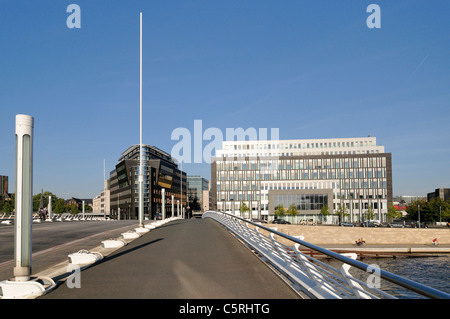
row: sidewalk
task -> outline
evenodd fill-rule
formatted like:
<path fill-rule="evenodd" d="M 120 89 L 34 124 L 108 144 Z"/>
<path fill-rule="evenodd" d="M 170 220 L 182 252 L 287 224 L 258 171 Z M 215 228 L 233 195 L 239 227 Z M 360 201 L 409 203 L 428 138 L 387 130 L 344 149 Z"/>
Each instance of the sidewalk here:
<path fill-rule="evenodd" d="M 189 220 L 176 220 L 154 229 L 111 253 L 107 257 L 83 270 L 80 274 L 80 288 L 69 288 L 65 279 L 61 278 L 58 287 L 39 298 L 49 299 L 180 299 L 298 299 L 299 295 L 244 246 L 218 224 L 208 219 L 193 219 Z"/>

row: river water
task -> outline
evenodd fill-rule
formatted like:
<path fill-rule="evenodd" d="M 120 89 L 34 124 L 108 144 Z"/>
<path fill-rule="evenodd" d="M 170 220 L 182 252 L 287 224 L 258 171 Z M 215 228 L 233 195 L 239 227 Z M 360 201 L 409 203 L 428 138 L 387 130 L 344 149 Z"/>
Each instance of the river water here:
<path fill-rule="evenodd" d="M 365 258 L 361 261 L 367 264 L 374 265 L 378 265 L 380 269 L 414 281 L 422 284 L 445 292 L 450 293 L 450 268 L 449 266 L 450 258 L 449 254 L 437 257 L 421 257 L 395 258 Z M 381 280 L 381 285 L 380 289 L 400 299 L 409 299 L 426 298 L 404 288 L 398 286 L 386 280 Z M 357 277 L 352 270 L 350 272 Z"/>

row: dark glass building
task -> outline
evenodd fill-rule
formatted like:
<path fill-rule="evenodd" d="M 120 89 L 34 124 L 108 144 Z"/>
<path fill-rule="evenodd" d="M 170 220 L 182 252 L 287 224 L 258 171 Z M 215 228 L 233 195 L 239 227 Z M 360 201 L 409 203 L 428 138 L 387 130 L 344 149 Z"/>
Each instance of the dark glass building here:
<path fill-rule="evenodd" d="M 204 211 L 206 206 L 209 210 L 209 181 L 204 178 L 200 176 L 187 176 L 188 188 L 188 194 L 189 206 L 192 211 Z"/>
<path fill-rule="evenodd" d="M 179 170 L 177 162 L 167 153 L 153 146 L 144 144 L 143 149 L 144 179 L 144 219 L 155 219 L 157 215 L 162 213 L 162 189 L 165 189 L 165 201 L 166 217 L 176 215 L 179 207 L 179 215 L 186 206 L 187 192 L 186 173 Z M 139 163 L 140 145 L 136 144 L 124 151 L 119 159 L 115 169 L 110 172 L 110 209 L 112 218 L 121 219 L 138 219 L 139 215 L 139 184 L 138 180 L 139 174 Z"/>

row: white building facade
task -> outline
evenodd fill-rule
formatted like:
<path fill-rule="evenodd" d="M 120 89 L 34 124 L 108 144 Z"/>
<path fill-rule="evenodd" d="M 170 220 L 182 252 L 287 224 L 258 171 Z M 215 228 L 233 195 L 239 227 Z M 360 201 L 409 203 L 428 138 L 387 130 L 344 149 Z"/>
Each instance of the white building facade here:
<path fill-rule="evenodd" d="M 294 204 L 298 211 L 300 219 L 323 222 L 322 207 L 326 205 L 331 216 L 326 223 L 336 223 L 338 219 L 335 214 L 338 210 L 345 211 L 343 220 L 356 223 L 370 219 L 385 221 L 388 208 L 392 200 L 392 162 L 390 153 L 385 153 L 384 146 L 377 145 L 375 137 L 359 138 L 314 139 L 304 140 L 224 141 L 221 150 L 217 150 L 211 165 L 211 190 L 213 204 L 217 210 L 236 214 L 240 214 L 239 208 L 244 202 L 250 209 L 250 217 L 273 220 L 276 208 L 281 204 L 286 208 Z"/>
<path fill-rule="evenodd" d="M 109 180 L 105 180 L 104 183 L 104 190 L 97 196 L 93 199 L 93 213 L 97 214 L 101 214 L 105 216 L 110 216 L 110 191 Z"/>

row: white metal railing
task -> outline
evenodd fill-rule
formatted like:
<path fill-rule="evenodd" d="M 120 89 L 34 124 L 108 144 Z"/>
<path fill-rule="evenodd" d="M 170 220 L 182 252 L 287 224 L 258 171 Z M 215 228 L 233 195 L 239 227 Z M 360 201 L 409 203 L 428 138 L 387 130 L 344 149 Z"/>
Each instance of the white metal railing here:
<path fill-rule="evenodd" d="M 341 254 L 331 251 L 250 221 L 225 213 L 213 211 L 208 211 L 203 214 L 202 218 L 211 218 L 222 224 L 261 256 L 265 261 L 269 263 L 298 286 L 306 294 L 311 298 L 328 299 L 362 299 L 397 298 L 377 288 L 374 280 L 384 279 L 424 296 L 432 298 L 450 298 L 450 294 L 432 288 L 374 267 L 356 260 L 357 255 L 353 253 Z M 300 246 L 304 246 L 327 256 L 342 263 L 339 268 L 334 267 L 300 251 Z M 368 277 L 372 276 L 371 280 L 365 280 L 357 279 L 349 273 L 350 266 L 364 271 Z M 292 247 L 277 241 L 276 236 L 283 237 L 293 242 Z"/>

